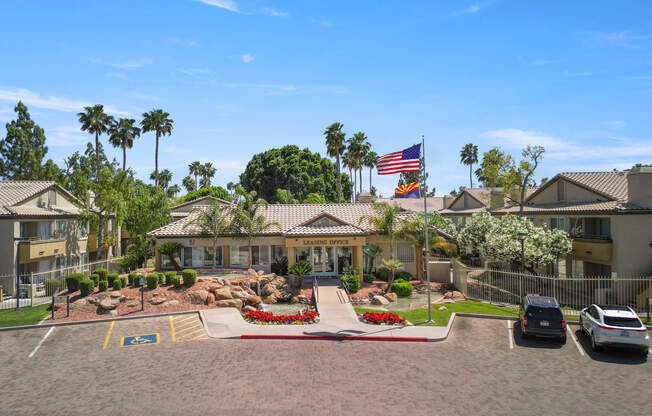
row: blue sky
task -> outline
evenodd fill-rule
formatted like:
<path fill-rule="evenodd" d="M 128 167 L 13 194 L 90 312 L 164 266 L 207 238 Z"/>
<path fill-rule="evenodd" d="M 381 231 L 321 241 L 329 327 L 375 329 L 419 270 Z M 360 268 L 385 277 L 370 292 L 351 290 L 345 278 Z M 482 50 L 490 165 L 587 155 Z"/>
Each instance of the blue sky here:
<path fill-rule="evenodd" d="M 384 154 L 414 144 L 425 134 L 430 184 L 440 195 L 468 182 L 468 168 L 459 164 L 459 148 L 471 141 L 485 151 L 497 144 L 518 158 L 526 144 L 542 144 L 547 150 L 538 178 L 565 171 L 626 169 L 636 162 L 652 163 L 652 3 L 644 1 L 523 2 L 519 1 L 397 1 L 168 0 L 57 1 L 3 0 L 0 13 L 4 18 L 0 30 L 0 123 L 12 119 L 15 102 L 21 98 L 48 136 L 49 156 L 59 163 L 76 150 L 83 150 L 90 136 L 80 132 L 76 114 L 83 105 L 102 103 L 115 115 L 136 118 L 152 108 L 164 108 L 175 121 L 173 135 L 163 139 L 158 164 L 173 171 L 173 182 L 180 183 L 191 160 L 210 161 L 219 169 L 213 184 L 222 185 L 237 179 L 252 154 L 292 143 L 325 154 L 322 130 L 333 121 L 343 122 L 347 134 L 365 131 L 377 153 Z M 143 180 L 154 168 L 154 136 L 146 133 L 127 154 L 127 162 Z M 374 176 L 374 184 L 384 196 L 392 193 L 398 176 Z M 103 137 L 109 155 L 121 160 L 120 151 L 111 148 Z"/>

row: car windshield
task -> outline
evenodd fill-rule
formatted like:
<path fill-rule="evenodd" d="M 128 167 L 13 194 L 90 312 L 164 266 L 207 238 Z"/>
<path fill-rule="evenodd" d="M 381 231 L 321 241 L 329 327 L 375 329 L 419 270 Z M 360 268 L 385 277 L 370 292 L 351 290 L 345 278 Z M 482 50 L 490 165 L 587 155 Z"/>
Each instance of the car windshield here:
<path fill-rule="evenodd" d="M 639 327 L 643 324 L 636 318 L 614 317 L 604 316 L 604 320 L 605 324 L 610 326 L 627 327 Z"/>
<path fill-rule="evenodd" d="M 544 307 L 530 306 L 527 311 L 526 316 L 529 318 L 533 318 L 538 320 L 561 321 L 562 315 L 559 309 L 555 308 L 548 308 Z"/>

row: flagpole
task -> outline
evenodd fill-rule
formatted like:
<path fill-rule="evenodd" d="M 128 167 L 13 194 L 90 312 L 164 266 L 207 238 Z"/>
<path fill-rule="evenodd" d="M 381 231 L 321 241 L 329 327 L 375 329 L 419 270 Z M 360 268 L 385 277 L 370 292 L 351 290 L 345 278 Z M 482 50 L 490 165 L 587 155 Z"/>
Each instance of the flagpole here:
<path fill-rule="evenodd" d="M 425 139 L 423 134 L 422 137 L 422 149 L 423 160 L 422 175 L 424 186 L 423 184 L 424 196 L 423 194 L 424 202 L 424 219 L 425 241 L 425 259 L 424 272 L 426 276 L 427 283 L 428 315 L 428 319 L 425 323 L 433 323 L 431 312 L 431 290 L 429 270 L 429 256 L 430 252 L 429 247 L 428 228 L 427 207 L 426 169 L 425 150 Z"/>

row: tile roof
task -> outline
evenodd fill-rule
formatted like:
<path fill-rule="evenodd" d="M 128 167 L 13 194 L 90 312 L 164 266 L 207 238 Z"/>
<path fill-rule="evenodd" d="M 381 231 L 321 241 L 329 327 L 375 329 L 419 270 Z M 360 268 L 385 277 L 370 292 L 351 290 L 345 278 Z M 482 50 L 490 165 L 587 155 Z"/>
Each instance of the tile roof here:
<path fill-rule="evenodd" d="M 561 173 L 558 175 L 570 181 L 581 185 L 595 192 L 603 194 L 617 200 L 627 200 L 628 196 L 628 188 L 626 172 L 618 171 L 612 171 L 608 172 L 567 172 Z"/>
<path fill-rule="evenodd" d="M 77 200 L 74 196 L 53 181 L 36 181 L 27 180 L 23 181 L 0 181 L 0 216 L 62 216 L 79 215 L 80 209 L 68 209 L 64 210 L 56 208 L 44 207 L 30 207 L 16 206 L 19 204 L 34 197 L 48 189 L 54 187 L 66 194 L 72 200 Z"/>
<path fill-rule="evenodd" d="M 423 198 L 378 198 L 376 202 L 380 202 L 389 203 L 398 206 L 405 210 L 416 212 L 423 212 Z M 444 202 L 443 197 L 428 197 L 427 200 L 428 210 L 440 210 L 444 208 Z"/>
<path fill-rule="evenodd" d="M 566 202 L 546 204 L 528 205 L 524 205 L 524 213 L 531 214 L 562 213 L 605 213 L 646 212 L 650 212 L 651 210 L 634 204 L 621 201 L 597 201 L 592 202 L 580 202 L 570 203 Z M 495 213 L 519 213 L 519 205 L 512 206 L 492 211 Z"/>
<path fill-rule="evenodd" d="M 300 236 L 323 235 L 364 235 L 369 234 L 364 230 L 355 226 L 347 224 L 341 224 L 337 225 L 326 226 L 312 225 L 301 225 L 292 228 L 285 233 L 286 236 Z"/>
<path fill-rule="evenodd" d="M 52 208 L 30 207 L 19 206 L 15 207 L 3 207 L 9 212 L 8 216 L 12 214 L 16 216 L 76 216 L 81 213 L 81 209 L 64 209 Z"/>
<path fill-rule="evenodd" d="M 182 212 L 186 213 L 193 208 L 193 204 L 202 205 L 211 205 L 211 200 L 215 202 L 219 201 L 219 202 L 230 206 L 231 202 L 218 198 L 208 195 L 203 197 L 189 201 L 176 205 L 171 208 L 172 213 L 177 212 Z M 197 204 L 198 202 L 202 202 L 201 204 Z M 202 203 L 205 201 L 207 203 Z"/>

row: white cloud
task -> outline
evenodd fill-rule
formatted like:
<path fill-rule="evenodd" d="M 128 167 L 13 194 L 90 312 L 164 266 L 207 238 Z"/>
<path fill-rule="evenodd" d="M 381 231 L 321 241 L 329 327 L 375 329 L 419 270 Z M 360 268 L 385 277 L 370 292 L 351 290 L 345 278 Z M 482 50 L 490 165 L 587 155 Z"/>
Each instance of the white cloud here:
<path fill-rule="evenodd" d="M 474 4 L 462 10 L 457 11 L 450 14 L 450 16 L 454 17 L 471 14 L 474 14 L 478 12 L 484 6 L 480 4 Z"/>
<path fill-rule="evenodd" d="M 625 127 L 627 123 L 625 121 L 621 120 L 614 120 L 612 121 L 605 121 L 601 124 L 603 124 L 608 127 L 613 128 L 620 128 Z"/>
<path fill-rule="evenodd" d="M 45 145 L 57 147 L 76 146 L 89 141 L 90 136 L 82 132 L 79 125 L 65 125 L 52 128 L 46 128 L 45 131 L 47 140 Z"/>
<path fill-rule="evenodd" d="M 270 16 L 279 17 L 287 17 L 290 15 L 289 12 L 280 11 L 270 8 L 263 8 L 261 11 L 262 13 Z"/>
<path fill-rule="evenodd" d="M 242 57 L 241 58 L 244 63 L 249 63 L 255 60 L 254 56 L 253 56 L 249 54 L 244 54 L 240 56 Z"/>
<path fill-rule="evenodd" d="M 233 0 L 194 0 L 200 2 L 204 4 L 221 8 L 230 11 L 238 13 L 240 12 L 235 1 Z"/>
<path fill-rule="evenodd" d="M 481 134 L 481 137 L 492 139 L 494 143 L 507 149 L 516 150 L 524 149 L 528 145 L 539 145 L 543 146 L 548 150 L 555 150 L 563 148 L 566 144 L 558 138 L 548 135 L 538 133 L 533 131 L 529 131 L 513 128 L 503 129 L 488 131 Z"/>
<path fill-rule="evenodd" d="M 322 93 L 326 93 L 345 94 L 349 92 L 347 88 L 336 86 L 318 86 L 302 85 L 280 84 L 268 84 L 260 83 L 262 84 L 250 83 L 230 83 L 225 86 L 232 88 L 242 88 L 247 89 L 262 90 L 265 94 L 270 95 L 297 94 Z"/>
<path fill-rule="evenodd" d="M 141 68 L 145 66 L 153 64 L 153 61 L 150 59 L 141 59 L 132 61 L 118 62 L 110 62 L 97 58 L 92 58 L 88 61 L 99 65 L 103 65 L 118 69 L 128 70 Z"/>
<path fill-rule="evenodd" d="M 9 101 L 15 103 L 21 101 L 29 107 L 33 107 L 53 110 L 65 112 L 81 112 L 85 106 L 91 106 L 95 104 L 89 102 L 72 100 L 54 96 L 42 97 L 38 94 L 26 89 L 18 88 L 16 89 L 0 90 L 0 101 Z M 108 105 L 104 105 L 105 111 L 112 114 L 121 115 L 129 115 L 128 112 L 119 110 L 112 106 Z"/>

